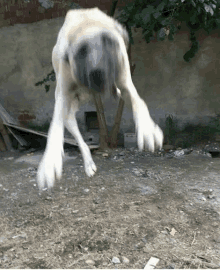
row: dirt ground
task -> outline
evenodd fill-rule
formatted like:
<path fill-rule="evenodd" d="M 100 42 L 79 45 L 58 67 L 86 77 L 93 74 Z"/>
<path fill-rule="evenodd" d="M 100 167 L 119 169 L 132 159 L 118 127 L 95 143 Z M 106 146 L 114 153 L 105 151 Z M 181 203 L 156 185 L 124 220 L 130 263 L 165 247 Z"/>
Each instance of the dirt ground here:
<path fill-rule="evenodd" d="M 179 151 L 180 154 L 160 152 L 153 154 L 146 152 L 141 153 L 134 149 L 128 150 L 122 148 L 106 153 L 98 151 L 93 153 L 93 158 L 99 170 L 93 178 L 89 178 L 85 175 L 81 155 L 75 149 L 66 150 L 62 181 L 58 182 L 51 193 L 46 190 L 40 194 L 36 182 L 36 173 L 38 164 L 43 152 L 26 153 L 12 152 L 5 152 L 0 155 L 0 268 L 139 268 L 143 269 L 150 258 L 155 257 L 159 259 L 157 268 L 220 268 L 220 157 L 213 158 L 205 152 L 196 150 L 190 151 Z"/>

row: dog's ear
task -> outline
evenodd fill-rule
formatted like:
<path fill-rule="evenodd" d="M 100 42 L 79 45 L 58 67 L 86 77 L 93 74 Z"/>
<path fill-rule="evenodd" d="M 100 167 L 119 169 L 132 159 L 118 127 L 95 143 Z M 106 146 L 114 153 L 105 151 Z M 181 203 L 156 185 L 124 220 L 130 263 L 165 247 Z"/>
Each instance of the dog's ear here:
<path fill-rule="evenodd" d="M 115 21 L 114 24 L 115 28 L 123 38 L 124 41 L 127 49 L 128 49 L 129 43 L 129 38 L 128 33 L 125 27 L 122 26 L 119 22 Z"/>

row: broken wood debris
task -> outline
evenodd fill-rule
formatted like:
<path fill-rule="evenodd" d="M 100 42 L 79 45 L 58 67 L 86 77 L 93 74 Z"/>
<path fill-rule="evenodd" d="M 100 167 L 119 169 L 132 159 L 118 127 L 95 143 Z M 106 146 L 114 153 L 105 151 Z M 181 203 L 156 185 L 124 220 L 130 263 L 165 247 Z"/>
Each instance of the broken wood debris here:
<path fill-rule="evenodd" d="M 0 103 L 0 115 L 1 119 L 0 124 L 0 132 L 3 138 L 4 142 L 0 140 L 0 151 L 6 151 L 3 149 L 7 148 L 7 150 L 12 150 L 12 144 L 9 137 L 7 130 L 12 134 L 17 141 L 18 141 L 21 146 L 28 146 L 29 144 L 22 136 L 19 132 L 20 131 L 21 131 L 34 134 L 45 137 L 47 138 L 48 134 L 44 132 L 37 131 L 32 129 L 23 127 L 19 125 L 18 121 L 12 118 Z M 64 136 L 64 142 L 75 146 L 78 146 L 78 144 L 75 140 L 75 139 Z M 95 149 L 99 148 L 99 145 L 93 145 L 88 142 L 87 143 L 90 149 Z M 8 130 L 4 127 L 4 126 L 6 126 Z"/>

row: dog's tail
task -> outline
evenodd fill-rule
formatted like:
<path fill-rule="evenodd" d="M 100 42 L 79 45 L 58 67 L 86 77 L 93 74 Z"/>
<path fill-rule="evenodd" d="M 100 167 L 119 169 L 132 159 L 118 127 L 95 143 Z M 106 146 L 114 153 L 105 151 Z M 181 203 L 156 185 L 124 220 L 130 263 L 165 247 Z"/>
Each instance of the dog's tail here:
<path fill-rule="evenodd" d="M 108 90 L 112 91 L 112 92 L 115 97 L 116 93 L 115 82 L 117 79 L 119 67 L 119 44 L 117 40 L 108 33 L 98 33 L 98 34 L 93 36 L 93 37 L 82 42 L 76 51 L 74 55 L 75 71 L 76 76 L 80 83 L 84 85 L 90 89 L 98 92 L 102 92 Z"/>

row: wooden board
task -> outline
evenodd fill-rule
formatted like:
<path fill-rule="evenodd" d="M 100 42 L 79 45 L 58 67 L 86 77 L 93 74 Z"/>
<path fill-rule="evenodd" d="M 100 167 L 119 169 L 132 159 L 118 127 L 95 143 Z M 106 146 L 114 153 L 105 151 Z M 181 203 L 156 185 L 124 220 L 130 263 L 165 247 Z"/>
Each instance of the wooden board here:
<path fill-rule="evenodd" d="M 21 127 L 22 126 L 6 123 L 2 123 L 5 125 L 9 128 L 12 127 L 12 128 L 20 130 L 25 132 L 32 133 L 37 135 L 42 136 L 47 138 L 48 136 L 48 134 L 43 132 L 38 131 L 27 128 Z M 75 146 L 78 146 L 78 144 L 75 139 L 71 138 L 64 137 L 64 142 Z M 99 148 L 99 145 L 90 145 L 87 143 L 90 149 L 95 149 Z"/>
<path fill-rule="evenodd" d="M 7 148 L 8 151 L 9 149 L 9 151 L 13 149 L 11 141 L 7 131 L 3 124 L 3 122 L 1 118 L 0 119 L 0 132 L 3 138 L 5 144 Z M 1 149 L 3 146 L 2 144 L 2 146 Z"/>

